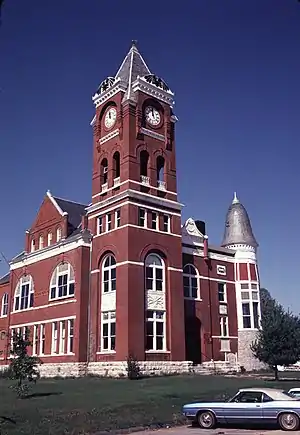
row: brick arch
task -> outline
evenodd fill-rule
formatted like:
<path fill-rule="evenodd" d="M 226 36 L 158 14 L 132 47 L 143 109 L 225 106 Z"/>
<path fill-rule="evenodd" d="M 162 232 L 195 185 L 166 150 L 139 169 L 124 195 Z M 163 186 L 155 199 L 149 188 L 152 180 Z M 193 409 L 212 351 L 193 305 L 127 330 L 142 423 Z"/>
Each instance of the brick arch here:
<path fill-rule="evenodd" d="M 102 160 L 106 158 L 109 162 L 109 158 L 110 154 L 106 151 L 104 151 L 100 153 L 97 158 L 97 164 L 100 165 L 102 161 Z"/>
<path fill-rule="evenodd" d="M 150 157 L 150 153 L 151 155 L 147 142 L 144 143 L 141 143 L 136 146 L 135 151 L 136 152 L 135 157 L 139 157 L 140 153 L 143 151 L 147 151 L 149 155 L 149 159 Z"/>
<path fill-rule="evenodd" d="M 151 253 L 160 255 L 163 259 L 167 268 L 169 261 L 169 255 L 168 249 L 157 244 L 152 243 L 147 245 L 140 251 L 139 257 L 140 259 L 144 264 L 147 256 L 151 254 Z"/>
<path fill-rule="evenodd" d="M 142 111 L 144 112 L 145 107 L 149 105 L 150 105 L 160 110 L 163 115 L 165 114 L 165 110 L 163 105 L 157 100 L 151 97 L 144 99 L 142 106 Z"/>
<path fill-rule="evenodd" d="M 98 254 L 96 263 L 98 268 L 100 268 L 104 257 L 107 255 L 112 254 L 115 258 L 117 263 L 117 259 L 119 256 L 119 252 L 117 248 L 113 245 L 106 245 L 106 246 L 102 248 L 100 252 Z"/>

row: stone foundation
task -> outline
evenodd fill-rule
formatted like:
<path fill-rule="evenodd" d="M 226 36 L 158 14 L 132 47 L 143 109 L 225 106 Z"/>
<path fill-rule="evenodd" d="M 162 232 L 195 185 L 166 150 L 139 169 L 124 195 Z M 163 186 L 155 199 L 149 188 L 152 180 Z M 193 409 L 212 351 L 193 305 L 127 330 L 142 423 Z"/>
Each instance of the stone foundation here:
<path fill-rule="evenodd" d="M 255 358 L 250 348 L 251 345 L 255 339 L 258 331 L 248 331 L 246 330 L 238 332 L 238 361 L 240 366 L 245 368 L 247 372 L 248 371 L 261 370 L 266 368 L 265 364 L 261 363 L 258 359 Z"/>
<path fill-rule="evenodd" d="M 52 363 L 48 364 L 44 363 L 39 366 L 40 376 L 45 378 L 60 377 L 76 377 L 85 376 L 87 372 L 87 363 Z"/>

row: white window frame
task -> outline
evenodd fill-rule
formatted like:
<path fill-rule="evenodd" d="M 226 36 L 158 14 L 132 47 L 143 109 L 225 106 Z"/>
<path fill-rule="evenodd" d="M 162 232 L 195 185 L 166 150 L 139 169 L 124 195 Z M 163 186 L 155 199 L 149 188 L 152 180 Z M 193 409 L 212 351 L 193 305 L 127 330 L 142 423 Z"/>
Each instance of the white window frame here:
<path fill-rule="evenodd" d="M 59 264 L 54 270 L 50 281 L 49 296 L 49 300 L 51 301 L 55 300 L 59 300 L 67 298 L 74 297 L 75 293 L 75 275 L 73 267 L 69 262 L 65 262 Z M 67 275 L 67 283 L 59 286 L 59 278 L 66 275 Z M 67 287 L 67 294 L 60 296 L 59 293 L 60 289 L 66 285 Z"/>
<path fill-rule="evenodd" d="M 163 214 L 163 232 L 168 233 L 172 232 L 171 231 L 171 219 L 170 215 L 166 214 Z"/>
<path fill-rule="evenodd" d="M 105 227 L 103 224 L 104 224 L 103 219 L 105 217 L 101 216 L 98 216 L 97 219 L 97 234 L 99 235 L 104 233 L 106 228 Z"/>
<path fill-rule="evenodd" d="M 1 313 L 0 317 L 7 317 L 8 313 L 8 307 L 9 297 L 8 293 L 4 293 L 1 300 Z"/>
<path fill-rule="evenodd" d="M 165 265 L 164 261 L 160 255 L 153 253 L 151 253 L 146 257 L 145 262 L 145 283 L 146 291 L 163 293 L 164 291 L 165 293 Z M 162 271 L 162 278 L 161 280 L 157 278 L 157 272 L 158 270 Z M 152 270 L 152 277 L 148 278 L 147 270 L 148 268 Z M 161 282 L 161 285 L 162 289 L 157 289 L 157 282 Z M 152 284 L 151 288 L 148 288 L 147 282 L 151 280 Z M 157 259 L 159 263 L 160 261 L 160 265 L 156 264 Z M 151 258 L 153 259 L 151 262 Z"/>
<path fill-rule="evenodd" d="M 60 330 L 59 337 L 59 354 L 61 355 L 65 354 L 65 350 L 66 332 L 66 321 L 64 320 L 59 322 L 59 332 Z"/>
<path fill-rule="evenodd" d="M 229 336 L 229 325 L 228 316 L 220 316 L 220 336 L 226 338 L 230 337 Z"/>
<path fill-rule="evenodd" d="M 226 283 L 222 282 L 217 282 L 218 299 L 218 302 L 221 303 L 227 303 L 227 288 Z M 219 297 L 220 294 L 219 290 L 219 286 L 223 286 L 224 291 L 223 295 L 224 293 L 224 299 L 222 302 Z"/>
<path fill-rule="evenodd" d="M 199 273 L 197 269 L 194 265 L 190 264 L 186 264 L 183 269 L 183 281 L 184 279 L 184 278 L 188 278 L 189 282 L 189 297 L 184 294 L 184 298 L 186 299 L 199 300 L 201 299 L 200 286 L 200 278 Z M 193 286 L 192 285 L 192 280 L 196 278 L 197 286 L 197 296 L 195 297 L 192 296 L 192 290 Z M 192 274 L 187 272 L 188 268 L 192 268 L 195 272 L 195 274 Z M 186 287 L 183 284 L 184 288 Z"/>
<path fill-rule="evenodd" d="M 44 355 L 45 353 L 45 333 L 46 331 L 45 324 L 40 324 L 40 328 L 39 345 L 39 355 Z M 44 351 L 43 349 L 44 346 Z"/>
<path fill-rule="evenodd" d="M 51 354 L 57 354 L 58 352 L 58 321 L 54 321 L 56 322 L 52 322 L 52 332 L 51 349 Z"/>
<path fill-rule="evenodd" d="M 36 244 L 35 243 L 35 239 L 32 239 L 31 242 L 31 252 L 35 252 Z"/>
<path fill-rule="evenodd" d="M 101 312 L 101 344 L 100 349 L 101 347 L 101 352 L 115 352 L 116 344 L 116 311 L 109 311 L 105 312 Z M 108 334 L 104 336 L 104 332 L 103 327 L 106 323 L 107 324 Z M 112 324 L 115 324 L 115 333 L 113 336 L 112 333 Z M 104 341 L 106 337 L 108 342 L 108 347 L 104 347 Z M 114 347 L 113 344 L 113 338 L 114 340 Z"/>
<path fill-rule="evenodd" d="M 32 354 L 33 356 L 37 356 L 38 355 L 39 343 L 39 325 L 33 325 L 33 332 L 32 349 L 33 347 Z"/>
<path fill-rule="evenodd" d="M 43 249 L 44 247 L 44 239 L 43 235 L 40 235 L 39 238 L 39 249 Z"/>
<path fill-rule="evenodd" d="M 146 348 L 147 346 L 147 341 L 148 343 L 147 336 L 148 338 L 147 329 L 147 323 L 151 323 L 153 324 L 152 329 L 153 327 L 153 335 L 148 335 L 153 338 L 152 339 L 152 344 L 151 349 L 146 349 L 146 352 L 166 352 L 166 311 L 162 310 L 147 310 L 146 313 Z M 158 323 L 163 325 L 163 335 L 158 335 L 157 332 L 157 325 Z M 157 339 L 158 337 L 162 337 L 162 349 L 158 349 L 157 343 Z M 154 316 L 149 316 L 150 311 L 153 315 Z"/>
<path fill-rule="evenodd" d="M 157 212 L 153 211 L 151 211 L 151 229 L 156 231 L 159 230 L 159 214 Z"/>
<path fill-rule="evenodd" d="M 115 212 L 115 228 L 119 228 L 121 225 L 121 209 L 117 209 Z"/>
<path fill-rule="evenodd" d="M 53 235 L 51 231 L 49 233 L 48 231 L 47 238 L 47 245 L 50 246 L 51 246 L 53 237 Z"/>
<path fill-rule="evenodd" d="M 142 228 L 147 228 L 147 210 L 139 207 L 138 210 L 138 226 Z"/>
<path fill-rule="evenodd" d="M 109 254 L 103 259 L 102 268 L 102 278 L 101 282 L 102 294 L 106 294 L 111 293 L 116 291 L 116 278 L 112 278 L 112 270 L 115 270 L 115 276 L 116 274 L 116 261 L 115 257 L 111 254 Z M 108 289 L 109 290 L 105 291 L 105 284 L 107 281 L 108 285 Z M 106 280 L 105 277 L 105 272 L 109 273 L 108 274 L 108 279 Z M 113 282 L 115 282 L 114 286 Z"/>
<path fill-rule="evenodd" d="M 67 322 L 67 330 L 68 328 L 67 335 L 67 353 L 70 354 L 74 354 L 74 326 L 75 322 L 74 319 L 68 319 Z M 72 342 L 72 347 L 71 345 Z"/>
<path fill-rule="evenodd" d="M 18 282 L 15 290 L 14 299 L 14 312 L 19 311 L 24 311 L 29 309 L 33 307 L 34 305 L 34 283 L 31 275 L 23 275 Z M 25 307 L 21 308 L 21 305 L 22 299 L 25 299 L 24 294 L 22 298 L 22 295 L 26 285 L 29 285 L 29 290 L 28 295 L 26 299 L 26 302 Z"/>
<path fill-rule="evenodd" d="M 217 265 L 217 274 L 219 275 L 226 276 L 227 272 L 227 269 L 225 265 Z"/>
<path fill-rule="evenodd" d="M 241 304 L 241 309 L 242 329 L 247 330 L 256 330 L 260 328 L 261 315 L 260 308 L 259 292 L 258 288 L 256 289 L 250 289 L 251 285 L 248 285 L 248 290 L 242 290 L 240 294 Z M 254 309 L 254 304 L 257 304 L 257 317 L 258 327 L 255 326 Z M 249 314 L 244 314 L 243 309 L 243 305 L 247 305 L 249 309 Z M 245 328 L 244 323 L 244 319 L 250 319 L 250 326 Z"/>
<path fill-rule="evenodd" d="M 106 232 L 108 232 L 112 230 L 112 220 L 111 213 L 108 213 L 106 216 Z"/>

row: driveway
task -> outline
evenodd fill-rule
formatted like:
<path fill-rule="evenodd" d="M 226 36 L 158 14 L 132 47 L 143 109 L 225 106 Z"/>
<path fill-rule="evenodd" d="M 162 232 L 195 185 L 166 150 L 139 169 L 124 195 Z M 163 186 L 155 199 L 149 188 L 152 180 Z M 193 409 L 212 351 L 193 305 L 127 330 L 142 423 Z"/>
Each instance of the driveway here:
<path fill-rule="evenodd" d="M 251 429 L 244 429 L 220 428 L 212 430 L 202 429 L 196 427 L 186 426 L 182 426 L 173 428 L 165 429 L 160 429 L 156 431 L 151 431 L 135 432 L 134 435 L 149 435 L 153 434 L 162 435 L 282 435 L 286 432 L 279 430 L 263 430 L 259 429 L 255 430 Z"/>

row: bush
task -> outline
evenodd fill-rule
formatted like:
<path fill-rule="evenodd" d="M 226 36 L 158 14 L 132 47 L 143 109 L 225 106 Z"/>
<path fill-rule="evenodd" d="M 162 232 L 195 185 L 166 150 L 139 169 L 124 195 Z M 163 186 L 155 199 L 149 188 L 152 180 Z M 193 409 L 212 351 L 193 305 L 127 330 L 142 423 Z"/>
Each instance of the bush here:
<path fill-rule="evenodd" d="M 127 358 L 127 375 L 128 379 L 133 380 L 140 379 L 142 376 L 141 370 L 137 360 L 133 355 L 129 355 Z"/>

